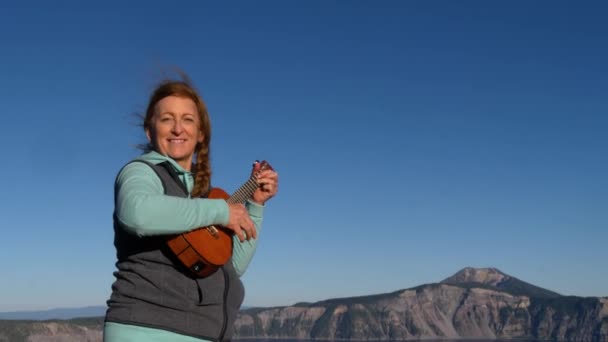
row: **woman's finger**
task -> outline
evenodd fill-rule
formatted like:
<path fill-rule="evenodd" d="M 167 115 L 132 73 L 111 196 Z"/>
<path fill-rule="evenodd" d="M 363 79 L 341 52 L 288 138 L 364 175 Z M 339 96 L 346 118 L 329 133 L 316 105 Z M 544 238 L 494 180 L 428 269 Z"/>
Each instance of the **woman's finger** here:
<path fill-rule="evenodd" d="M 254 224 L 252 220 L 248 219 L 243 222 L 241 226 L 244 231 L 246 234 L 246 239 L 248 240 L 252 238 L 256 239 L 257 237 L 257 231 Z"/>
<path fill-rule="evenodd" d="M 240 242 L 244 242 L 246 235 L 242 228 L 239 226 L 232 226 L 228 228 L 232 228 L 233 231 L 240 241 Z"/>

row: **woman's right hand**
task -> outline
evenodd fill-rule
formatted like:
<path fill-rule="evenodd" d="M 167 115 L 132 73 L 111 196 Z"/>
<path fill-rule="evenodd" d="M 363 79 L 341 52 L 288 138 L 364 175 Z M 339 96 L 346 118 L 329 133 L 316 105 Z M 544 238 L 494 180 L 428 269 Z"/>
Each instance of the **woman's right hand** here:
<path fill-rule="evenodd" d="M 229 223 L 225 227 L 233 231 L 238 237 L 241 242 L 243 242 L 252 238 L 257 239 L 257 231 L 255 225 L 249 216 L 248 212 L 243 204 L 238 203 L 236 204 L 228 204 L 229 208 Z"/>

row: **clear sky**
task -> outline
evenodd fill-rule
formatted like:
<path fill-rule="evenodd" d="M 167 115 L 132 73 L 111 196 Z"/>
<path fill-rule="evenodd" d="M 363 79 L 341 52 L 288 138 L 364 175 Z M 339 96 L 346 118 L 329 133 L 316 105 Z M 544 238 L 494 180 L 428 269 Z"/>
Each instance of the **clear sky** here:
<path fill-rule="evenodd" d="M 121 166 L 140 153 L 134 146 L 146 140 L 134 114 L 142 111 L 156 82 L 175 65 L 188 73 L 206 100 L 212 118 L 212 183 L 231 192 L 247 179 L 253 159 L 268 159 L 280 175 L 280 192 L 267 206 L 258 252 L 243 279 L 247 292 L 244 306 L 290 305 L 298 302 L 387 292 L 442 280 L 464 267 L 495 267 L 520 279 L 566 295 L 608 296 L 608 178 L 608 4 L 600 1 L 317 1 L 235 1 L 225 4 L 197 1 L 174 3 L 148 1 L 136 3 L 14 2 L 0 4 L 0 97 L 3 161 L 0 171 L 1 246 L 0 251 L 0 311 L 103 305 L 109 296 L 115 259 L 112 224 L 113 179 Z"/>

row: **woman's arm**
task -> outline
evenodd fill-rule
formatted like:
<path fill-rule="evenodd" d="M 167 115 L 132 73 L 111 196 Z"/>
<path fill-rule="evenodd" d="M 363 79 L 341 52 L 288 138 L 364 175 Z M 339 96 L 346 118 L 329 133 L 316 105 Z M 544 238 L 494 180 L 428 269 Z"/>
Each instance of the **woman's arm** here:
<path fill-rule="evenodd" d="M 278 174 L 272 168 L 262 170 L 262 164 L 255 162 L 253 172 L 257 174 L 257 180 L 258 186 L 254 192 L 251 199 L 245 204 L 250 217 L 256 227 L 258 238 L 261 232 L 264 203 L 276 195 L 278 188 Z M 242 276 L 245 272 L 254 254 L 257 247 L 257 239 L 253 239 L 247 240 L 241 243 L 238 238 L 233 238 L 233 251 L 232 262 L 238 275 Z"/>
<path fill-rule="evenodd" d="M 118 219 L 125 227 L 129 231 L 140 236 L 182 233 L 196 228 L 216 224 L 226 225 L 229 220 L 229 211 L 227 203 L 222 199 L 190 199 L 164 195 L 164 191 L 161 181 L 151 167 L 143 163 L 132 163 L 123 168 L 117 179 L 116 215 Z"/>
<path fill-rule="evenodd" d="M 245 272 L 255 253 L 260 235 L 262 227 L 263 215 L 264 206 L 249 201 L 245 204 L 250 216 L 256 227 L 258 239 L 251 239 L 241 242 L 237 236 L 233 236 L 233 249 L 232 262 L 238 276 L 242 276 Z"/>

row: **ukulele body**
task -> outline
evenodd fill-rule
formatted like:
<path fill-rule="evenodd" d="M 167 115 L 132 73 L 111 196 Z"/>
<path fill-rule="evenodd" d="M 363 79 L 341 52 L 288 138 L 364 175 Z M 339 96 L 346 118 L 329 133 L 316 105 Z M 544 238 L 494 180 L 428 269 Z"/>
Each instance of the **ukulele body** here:
<path fill-rule="evenodd" d="M 206 277 L 214 272 L 228 261 L 232 255 L 233 249 L 233 232 L 221 226 L 210 226 L 198 228 L 188 232 L 177 235 L 167 240 L 167 244 L 171 250 L 181 262 L 187 268 L 198 277 Z M 220 188 L 212 188 L 209 193 L 208 198 L 213 199 L 229 199 L 230 195 Z"/>

